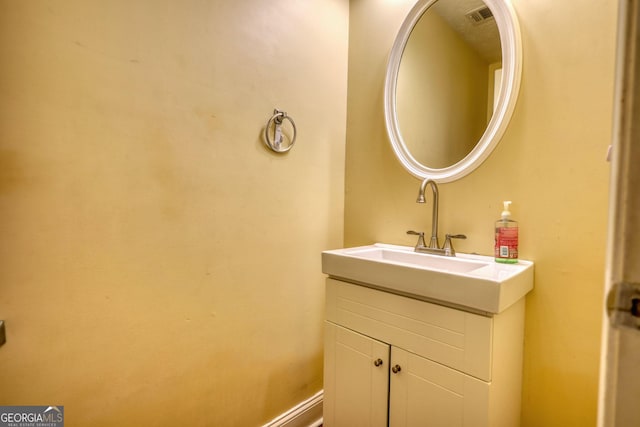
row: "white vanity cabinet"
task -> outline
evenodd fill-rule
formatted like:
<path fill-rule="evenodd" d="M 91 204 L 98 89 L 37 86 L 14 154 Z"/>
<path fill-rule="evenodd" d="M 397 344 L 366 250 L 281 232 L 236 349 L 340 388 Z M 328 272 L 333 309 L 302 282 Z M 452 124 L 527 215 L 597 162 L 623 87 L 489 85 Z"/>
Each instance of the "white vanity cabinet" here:
<path fill-rule="evenodd" d="M 520 409 L 524 303 L 523 298 L 497 315 L 475 313 L 328 278 L 326 285 L 326 299 L 324 397 L 324 425 L 328 427 L 385 426 L 420 426 L 515 427 L 519 425 Z"/>

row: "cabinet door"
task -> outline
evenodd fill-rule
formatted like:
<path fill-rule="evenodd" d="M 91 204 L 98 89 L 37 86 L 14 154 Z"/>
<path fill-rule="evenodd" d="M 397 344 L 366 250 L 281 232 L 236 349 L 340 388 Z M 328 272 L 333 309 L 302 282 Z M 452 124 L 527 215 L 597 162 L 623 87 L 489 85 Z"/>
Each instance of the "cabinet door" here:
<path fill-rule="evenodd" d="M 389 345 L 328 322 L 325 323 L 324 409 L 324 425 L 328 427 L 368 427 L 387 426 L 388 417 Z"/>
<path fill-rule="evenodd" d="M 389 427 L 415 427 L 419 426 L 436 427 L 488 427 L 489 391 L 489 384 L 472 377 L 396 347 L 391 347 L 391 357 Z"/>

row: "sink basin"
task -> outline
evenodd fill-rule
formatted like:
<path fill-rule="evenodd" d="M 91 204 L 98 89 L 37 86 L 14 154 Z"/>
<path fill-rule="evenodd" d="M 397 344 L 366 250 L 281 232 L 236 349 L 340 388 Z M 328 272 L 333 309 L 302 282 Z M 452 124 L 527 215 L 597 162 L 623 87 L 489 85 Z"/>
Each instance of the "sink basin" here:
<path fill-rule="evenodd" d="M 322 252 L 322 271 L 331 277 L 421 299 L 430 300 L 482 312 L 498 314 L 526 295 L 533 287 L 533 262 L 520 260 L 517 264 L 506 264 L 496 263 L 492 257 L 459 253 L 454 258 L 414 252 L 413 247 L 390 245 L 378 243 L 372 245 L 326 251 Z"/>
<path fill-rule="evenodd" d="M 380 262 L 401 263 L 438 270 L 463 273 L 487 266 L 488 262 L 470 260 L 463 258 L 436 256 L 432 255 L 424 256 L 420 253 L 405 250 L 407 248 L 398 248 L 384 247 L 378 244 L 372 246 L 342 250 L 342 253 L 361 258 L 380 261 Z"/>

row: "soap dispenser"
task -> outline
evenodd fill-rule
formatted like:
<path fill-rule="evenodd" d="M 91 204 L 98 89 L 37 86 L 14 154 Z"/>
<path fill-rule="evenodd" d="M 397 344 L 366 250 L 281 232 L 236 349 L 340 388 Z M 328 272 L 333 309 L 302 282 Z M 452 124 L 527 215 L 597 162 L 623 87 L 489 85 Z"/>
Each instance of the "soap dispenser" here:
<path fill-rule="evenodd" d="M 501 214 L 501 218 L 495 223 L 495 246 L 494 250 L 495 254 L 495 261 L 502 263 L 518 263 L 518 223 L 511 219 L 510 205 L 512 201 L 504 201 L 504 209 Z"/>

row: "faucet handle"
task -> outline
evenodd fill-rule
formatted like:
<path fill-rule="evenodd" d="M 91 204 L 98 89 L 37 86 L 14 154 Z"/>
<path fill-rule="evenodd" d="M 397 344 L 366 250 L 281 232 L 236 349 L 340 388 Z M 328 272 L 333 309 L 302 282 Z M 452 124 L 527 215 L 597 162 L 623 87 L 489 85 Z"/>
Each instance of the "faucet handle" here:
<path fill-rule="evenodd" d="M 424 234 L 424 232 L 417 232 L 412 230 L 408 230 L 410 231 L 407 231 L 407 235 L 417 235 L 418 237 L 418 241 L 416 245 L 416 247 L 425 247 Z"/>
<path fill-rule="evenodd" d="M 457 234 L 453 235 L 449 234 L 447 234 L 445 235 L 446 239 L 450 239 L 454 238 L 459 239 L 466 239 L 467 237 L 466 235 L 462 234 Z"/>
<path fill-rule="evenodd" d="M 457 234 L 453 235 L 449 234 L 445 234 L 445 241 L 442 249 L 445 251 L 445 255 L 448 256 L 455 256 L 455 251 L 453 247 L 451 239 L 467 239 L 466 235 L 462 234 Z"/>

